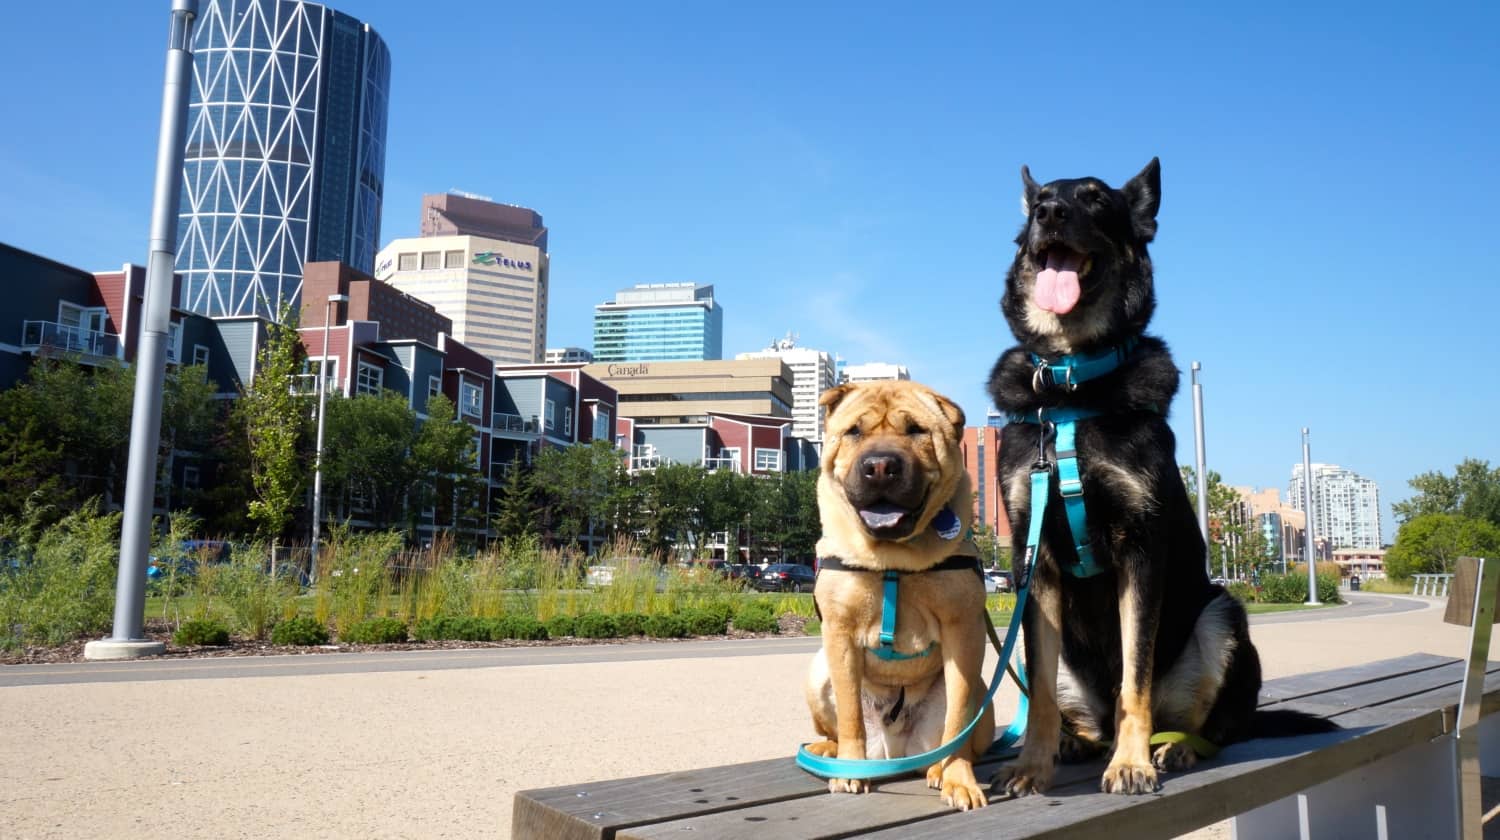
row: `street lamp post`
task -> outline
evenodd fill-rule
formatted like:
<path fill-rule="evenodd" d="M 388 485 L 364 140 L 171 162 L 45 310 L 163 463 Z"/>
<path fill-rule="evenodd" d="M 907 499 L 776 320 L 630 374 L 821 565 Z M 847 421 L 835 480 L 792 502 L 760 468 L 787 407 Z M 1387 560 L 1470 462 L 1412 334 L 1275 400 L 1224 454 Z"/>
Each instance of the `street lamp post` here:
<path fill-rule="evenodd" d="M 351 299 L 346 294 L 334 294 L 328 296 L 325 306 L 325 321 L 323 333 L 323 358 L 319 368 L 318 383 L 318 402 L 315 459 L 315 468 L 310 555 L 309 582 L 315 582 L 317 578 L 317 566 L 322 508 L 322 459 L 324 440 L 328 362 L 330 355 L 330 329 L 333 305 L 337 303 L 346 303 Z"/>
<path fill-rule="evenodd" d="M 1201 366 L 1200 362 L 1194 361 L 1191 365 L 1191 382 L 1194 410 L 1195 452 L 1197 495 L 1197 516 L 1205 547 L 1204 561 L 1206 569 L 1212 575 L 1209 525 L 1208 520 L 1208 488 L 1205 447 L 1203 404 L 1203 392 L 1199 377 Z M 1227 577 L 1227 572 L 1222 572 L 1223 576 Z"/>
<path fill-rule="evenodd" d="M 1305 512 L 1305 547 L 1308 566 L 1308 603 L 1315 605 L 1319 604 L 1316 580 L 1316 565 L 1312 479 L 1310 467 L 1309 428 L 1302 427 L 1302 442 L 1303 476 L 1304 482 L 1303 493 Z"/>

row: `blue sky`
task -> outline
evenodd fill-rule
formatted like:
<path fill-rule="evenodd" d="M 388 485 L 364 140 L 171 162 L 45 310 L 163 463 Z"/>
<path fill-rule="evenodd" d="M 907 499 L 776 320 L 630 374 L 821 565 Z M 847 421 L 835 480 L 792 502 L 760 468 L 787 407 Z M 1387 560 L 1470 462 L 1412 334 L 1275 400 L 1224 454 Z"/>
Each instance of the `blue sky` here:
<path fill-rule="evenodd" d="M 1171 343 L 1185 378 L 1172 414 L 1181 463 L 1193 460 L 1190 361 L 1204 364 L 1208 463 L 1232 483 L 1285 488 L 1307 424 L 1314 460 L 1338 463 L 1378 480 L 1386 503 L 1407 496 L 1407 478 L 1472 456 L 1500 462 L 1496 432 L 1500 98 L 1500 12 L 1493 3 L 1168 4 L 856 4 L 756 3 L 510 4 L 347 0 L 332 5 L 372 23 L 392 48 L 393 78 L 383 240 L 417 234 L 420 195 L 456 187 L 539 210 L 552 232 L 551 345 L 590 345 L 592 306 L 634 282 L 713 282 L 725 311 L 725 354 L 757 349 L 787 331 L 850 362 L 893 361 L 958 400 L 976 423 L 990 406 L 983 386 L 996 354 L 1013 342 L 996 306 L 1020 218 L 1018 169 L 1024 162 L 1040 180 L 1093 174 L 1118 185 L 1159 154 L 1164 174 L 1160 233 L 1154 248 L 1159 307 L 1151 329 Z M 6 49 L 0 52 L 0 240 L 91 270 L 144 262 L 169 2 L 82 0 L 60 16 L 50 3 L 6 8 Z"/>

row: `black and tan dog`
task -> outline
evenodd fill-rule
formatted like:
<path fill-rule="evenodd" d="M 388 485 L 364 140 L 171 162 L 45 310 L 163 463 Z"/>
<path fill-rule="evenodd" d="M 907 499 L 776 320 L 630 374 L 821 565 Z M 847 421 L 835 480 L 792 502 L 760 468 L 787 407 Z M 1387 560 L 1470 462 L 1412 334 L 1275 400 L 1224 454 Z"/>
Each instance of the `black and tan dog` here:
<path fill-rule="evenodd" d="M 816 730 L 828 740 L 808 745 L 812 753 L 844 759 L 895 758 L 923 753 L 955 738 L 974 717 L 986 692 L 981 673 L 986 639 L 983 583 L 978 573 L 977 552 L 966 536 L 972 517 L 972 489 L 959 451 L 965 415 L 954 403 L 919 384 L 893 381 L 841 386 L 825 391 L 819 402 L 828 410 L 827 428 L 817 488 L 822 532 L 817 548 L 821 563 L 814 594 L 822 619 L 822 645 L 809 673 L 807 696 Z M 928 785 L 941 790 L 943 802 L 964 810 L 988 804 L 972 763 L 993 742 L 994 714 L 988 705 L 967 741 L 954 755 L 927 768 Z M 880 656 L 884 570 L 900 570 L 894 638 L 886 650 L 905 658 L 891 659 Z M 865 792 L 869 783 L 856 779 L 831 779 L 830 792 Z"/>
<path fill-rule="evenodd" d="M 998 772 L 993 787 L 1013 795 L 1043 791 L 1051 782 L 1057 757 L 1084 758 L 1114 747 L 1100 787 L 1107 792 L 1144 793 L 1158 788 L 1158 771 L 1189 768 L 1197 756 L 1182 743 L 1151 749 L 1152 732 L 1185 731 L 1219 745 L 1250 737 L 1331 728 L 1316 718 L 1255 711 L 1262 674 L 1242 606 L 1206 576 L 1205 547 L 1175 460 L 1175 439 L 1165 417 L 1180 377 L 1165 342 L 1144 333 L 1154 308 L 1153 272 L 1146 246 L 1156 234 L 1160 192 L 1160 165 L 1156 159 L 1118 190 L 1093 177 L 1037 184 L 1022 167 L 1026 218 L 1000 306 L 1019 344 L 1004 353 L 993 368 L 989 388 L 998 408 L 1014 418 L 1004 429 L 1000 466 L 1017 557 L 1023 557 L 1030 516 L 1029 476 L 1040 452 L 1056 463 L 1055 426 L 1034 421 L 1039 410 L 1098 413 L 1076 421 L 1076 450 L 1087 517 L 1087 541 L 1099 573 L 1080 577 L 1072 567 L 1080 560 L 1054 480 L 1024 620 L 1027 664 L 1033 686 L 1025 745 L 1018 759 Z M 1057 375 L 1052 365 L 1114 356 L 1119 367 L 1093 365 L 1092 376 Z"/>

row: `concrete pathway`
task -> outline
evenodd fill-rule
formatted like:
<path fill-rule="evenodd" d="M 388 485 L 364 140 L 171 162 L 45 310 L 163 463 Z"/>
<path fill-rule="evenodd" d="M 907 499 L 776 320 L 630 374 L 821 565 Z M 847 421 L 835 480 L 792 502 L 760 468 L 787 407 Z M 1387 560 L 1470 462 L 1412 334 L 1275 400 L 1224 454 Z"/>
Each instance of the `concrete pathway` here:
<path fill-rule="evenodd" d="M 0 667 L 0 697 L 7 724 L 0 729 L 0 831 L 6 838 L 456 838 L 508 836 L 512 797 L 517 790 L 783 756 L 812 735 L 800 685 L 814 640 L 781 639 L 648 645 L 272 658 L 203 664 L 208 661 Z M 1407 611 L 1372 614 L 1350 607 L 1302 614 L 1307 620 L 1257 619 L 1251 627 L 1269 678 L 1424 651 L 1461 656 L 1468 631 L 1441 623 L 1441 601 L 1369 595 L 1415 607 Z M 1007 720 L 1017 700 L 1009 687 L 999 695 L 1000 718 Z M 1220 826 L 1194 836 L 1228 837 Z"/>

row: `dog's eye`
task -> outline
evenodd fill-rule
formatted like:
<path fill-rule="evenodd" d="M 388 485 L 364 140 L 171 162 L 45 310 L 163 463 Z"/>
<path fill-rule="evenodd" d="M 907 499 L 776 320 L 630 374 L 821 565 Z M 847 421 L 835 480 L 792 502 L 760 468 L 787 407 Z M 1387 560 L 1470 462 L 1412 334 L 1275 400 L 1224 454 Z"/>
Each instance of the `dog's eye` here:
<path fill-rule="evenodd" d="M 906 435 L 913 436 L 927 434 L 927 430 L 921 426 L 914 423 L 908 423 L 906 430 Z"/>
<path fill-rule="evenodd" d="M 854 438 L 856 439 L 860 437 L 862 433 L 858 426 L 852 426 L 844 432 L 844 437 Z"/>

